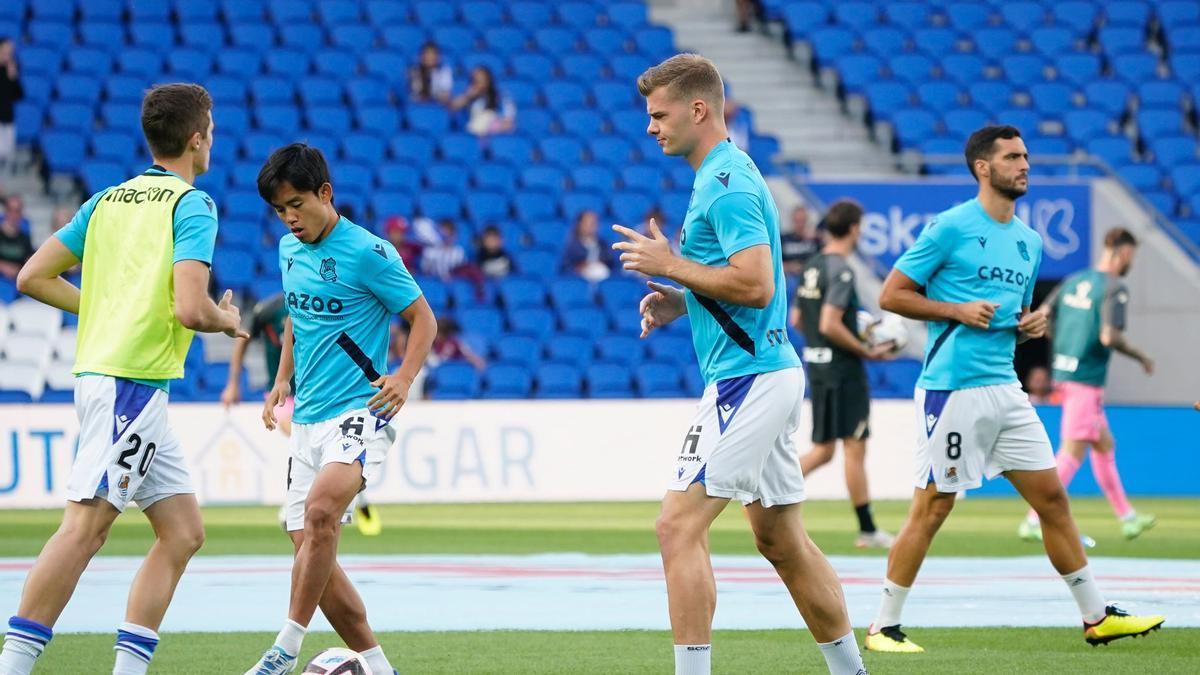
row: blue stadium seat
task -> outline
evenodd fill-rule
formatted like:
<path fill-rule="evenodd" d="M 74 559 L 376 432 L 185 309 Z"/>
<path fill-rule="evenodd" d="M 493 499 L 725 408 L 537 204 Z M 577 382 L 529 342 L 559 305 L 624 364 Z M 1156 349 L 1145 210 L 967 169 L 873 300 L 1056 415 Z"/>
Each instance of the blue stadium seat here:
<path fill-rule="evenodd" d="M 1175 195 L 1164 190 L 1164 191 L 1143 192 L 1142 197 L 1148 202 L 1160 213 L 1168 217 L 1174 216 L 1179 201 Z"/>
<path fill-rule="evenodd" d="M 1176 135 L 1157 138 L 1150 143 L 1150 148 L 1158 165 L 1168 168 L 1183 164 L 1195 163 L 1200 160 L 1197 155 L 1197 142 L 1195 138 L 1189 135 Z"/>
<path fill-rule="evenodd" d="M 993 9 L 985 4 L 981 4 L 962 2 L 958 2 L 949 5 L 944 8 L 946 16 L 950 25 L 964 32 L 971 32 L 982 29 L 988 22 Z"/>
<path fill-rule="evenodd" d="M 565 310 L 560 316 L 561 324 L 564 331 L 587 336 L 594 340 L 609 331 L 609 320 L 603 311 L 594 307 L 578 307 Z"/>
<path fill-rule="evenodd" d="M 597 357 L 601 361 L 621 365 L 628 368 L 633 368 L 643 361 L 643 352 L 642 343 L 637 336 L 618 333 L 610 333 L 597 340 L 595 344 Z"/>
<path fill-rule="evenodd" d="M 231 288 L 239 293 L 247 291 L 256 278 L 254 274 L 255 266 L 253 255 L 245 250 L 218 248 L 214 255 L 213 273 L 219 285 L 226 288 Z"/>
<path fill-rule="evenodd" d="M 442 192 L 430 192 L 421 193 L 417 199 L 418 209 L 422 215 L 434 220 L 449 219 L 457 219 L 461 213 L 461 199 L 457 194 Z"/>
<path fill-rule="evenodd" d="M 392 23 L 381 28 L 381 43 L 388 53 L 401 56 L 405 62 L 406 66 L 399 71 L 401 75 L 407 72 L 407 64 L 414 60 L 420 47 L 427 39 L 425 30 L 419 26 Z"/>
<path fill-rule="evenodd" d="M 835 66 L 839 75 L 841 84 L 846 93 L 856 93 L 860 91 L 867 85 L 879 80 L 881 76 L 882 64 L 879 58 L 865 54 L 849 54 L 836 59 Z"/>
<path fill-rule="evenodd" d="M 620 172 L 621 182 L 626 189 L 640 189 L 658 191 L 663 187 L 663 180 L 662 173 L 657 166 L 648 164 L 636 164 L 623 167 Z"/>
<path fill-rule="evenodd" d="M 1032 31 L 1046 20 L 1046 8 L 1037 2 L 1023 1 L 1003 3 L 999 9 L 1005 23 L 1015 29 L 1024 32 Z"/>
<path fill-rule="evenodd" d="M 312 66 L 312 60 L 308 51 L 295 48 L 285 48 L 281 47 L 266 52 L 264 59 L 267 74 L 289 78 L 307 74 Z"/>
<path fill-rule="evenodd" d="M 930 79 L 933 68 L 933 63 L 931 59 L 921 54 L 902 54 L 889 59 L 888 67 L 895 78 L 913 85 L 922 83 Z"/>
<path fill-rule="evenodd" d="M 1169 135 L 1177 135 L 1183 132 L 1183 112 L 1177 107 L 1175 108 L 1152 108 L 1139 110 L 1136 116 L 1139 133 L 1144 139 L 1154 139 Z"/>
<path fill-rule="evenodd" d="M 324 0 L 316 6 L 320 22 L 330 26 L 338 24 L 355 23 L 361 19 L 359 4 L 348 0 Z"/>
<path fill-rule="evenodd" d="M 646 340 L 647 354 L 649 359 L 656 362 L 668 363 L 680 368 L 696 368 L 696 356 L 691 338 L 679 335 L 664 334 L 660 331 L 656 331 Z"/>
<path fill-rule="evenodd" d="M 542 342 L 548 339 L 554 332 L 556 323 L 553 313 L 543 307 L 528 306 L 520 309 L 513 309 L 508 311 L 508 321 L 509 327 L 513 332 L 532 337 Z"/>
<path fill-rule="evenodd" d="M 472 164 L 472 182 L 477 188 L 498 190 L 507 194 L 512 192 L 515 188 L 516 178 L 516 171 L 509 164 L 498 162 L 482 162 Z"/>
<path fill-rule="evenodd" d="M 216 55 L 217 70 L 222 73 L 242 81 L 250 75 L 256 74 L 260 70 L 263 56 L 261 52 L 255 50 L 243 48 L 227 48 L 219 51 Z"/>
<path fill-rule="evenodd" d="M 839 2 L 834 7 L 834 17 L 837 24 L 850 27 L 860 32 L 873 27 L 878 24 L 880 19 L 879 6 L 874 3 L 853 0 L 848 2 Z"/>
<path fill-rule="evenodd" d="M 243 47 L 265 52 L 275 44 L 275 32 L 272 26 L 266 24 L 254 23 L 240 24 L 229 25 L 229 33 L 230 43 L 236 47 Z"/>
<path fill-rule="evenodd" d="M 610 193 L 615 190 L 616 177 L 613 171 L 606 167 L 592 164 L 586 164 L 570 169 L 571 182 L 577 189 L 590 190 L 602 193 Z"/>
<path fill-rule="evenodd" d="M 479 225 L 489 224 L 507 217 L 509 208 L 507 195 L 503 192 L 495 191 L 469 190 L 466 197 L 466 211 L 471 220 Z"/>
<path fill-rule="evenodd" d="M 114 22 L 94 22 L 96 23 L 81 24 L 78 29 L 80 44 L 91 46 L 107 51 L 113 50 L 115 46 L 125 46 L 125 30 L 121 24 Z M 40 67 L 34 70 L 41 70 Z"/>
<path fill-rule="evenodd" d="M 590 138 L 588 142 L 588 149 L 593 161 L 610 165 L 615 169 L 634 161 L 636 157 L 634 146 L 625 138 L 618 135 L 606 135 Z"/>
<path fill-rule="evenodd" d="M 556 55 L 561 55 L 575 51 L 578 44 L 578 33 L 562 27 L 541 27 L 533 31 L 533 43 L 536 51 Z"/>
<path fill-rule="evenodd" d="M 978 56 L 970 54 L 952 54 L 941 59 L 940 66 L 946 75 L 960 84 L 966 86 L 984 79 L 985 61 Z"/>
<path fill-rule="evenodd" d="M 643 220 L 655 204 L 654 200 L 643 191 L 622 191 L 613 193 L 608 206 L 608 212 L 617 223 L 632 227 Z"/>
<path fill-rule="evenodd" d="M 647 25 L 649 21 L 647 6 L 642 2 L 625 2 L 617 1 L 605 6 L 608 20 L 611 25 L 617 26 L 627 31 L 641 28 Z"/>
<path fill-rule="evenodd" d="M 1200 50 L 1200 25 L 1194 24 L 1185 26 L 1167 26 L 1167 43 L 1171 51 L 1193 51 Z"/>
<path fill-rule="evenodd" d="M 569 219 L 573 219 L 585 211 L 593 211 L 603 214 L 606 203 L 604 197 L 598 193 L 588 191 L 576 190 L 563 193 L 559 201 L 561 213 Z"/>
<path fill-rule="evenodd" d="M 1029 94 L 1035 105 L 1042 112 L 1054 116 L 1061 116 L 1074 107 L 1073 97 L 1075 92 L 1070 86 L 1057 82 L 1043 82 L 1030 85 Z"/>
<path fill-rule="evenodd" d="M 529 369 L 526 365 L 502 362 L 489 365 L 483 375 L 483 385 L 482 398 L 489 399 L 513 399 L 528 398 L 532 390 L 533 380 Z"/>
<path fill-rule="evenodd" d="M 410 104 L 407 109 L 406 116 L 408 128 L 414 131 L 435 135 L 442 135 L 450 130 L 450 116 L 445 108 L 437 104 L 428 104 Z"/>
<path fill-rule="evenodd" d="M 298 133 L 300 126 L 300 116 L 299 111 L 295 105 L 260 105 L 254 109 L 255 126 L 260 130 L 276 132 L 284 136 L 291 137 Z"/>
<path fill-rule="evenodd" d="M 259 76 L 250 81 L 250 94 L 256 105 L 293 105 L 295 97 L 295 89 L 292 81 L 276 76 Z"/>
<path fill-rule="evenodd" d="M 111 162 L 97 161 L 89 161 L 83 165 L 81 170 L 84 187 L 87 193 L 93 194 L 107 187 L 119 184 L 128 178 L 120 164 Z"/>
<path fill-rule="evenodd" d="M 463 333 L 477 335 L 492 340 L 500 336 L 503 330 L 503 317 L 499 310 L 494 307 L 476 305 L 465 307 L 460 306 L 457 312 L 457 319 Z M 474 293 L 473 287 L 470 292 Z"/>
<path fill-rule="evenodd" d="M 877 56 L 886 58 L 903 51 L 908 41 L 907 35 L 896 28 L 890 27 L 875 27 L 865 32 L 862 37 L 865 48 Z"/>
<path fill-rule="evenodd" d="M 568 136 L 550 136 L 540 140 L 538 144 L 538 150 L 543 162 L 558 164 L 565 169 L 576 166 L 583 160 L 583 144 L 578 139 Z"/>
<path fill-rule="evenodd" d="M 935 58 L 941 58 L 955 50 L 960 40 L 959 35 L 952 29 L 940 27 L 918 29 L 913 35 L 913 44 L 918 51 Z"/>
<path fill-rule="evenodd" d="M 510 26 L 494 26 L 486 29 L 483 33 L 483 44 L 486 49 L 493 53 L 504 56 L 517 54 L 524 51 L 529 40 L 529 36 L 524 30 Z"/>
<path fill-rule="evenodd" d="M 401 192 L 386 191 L 373 193 L 370 200 L 372 213 L 377 221 L 394 216 L 400 216 L 407 217 L 411 215 L 414 209 L 414 199 L 409 193 Z"/>
<path fill-rule="evenodd" d="M 1003 57 L 1016 50 L 1017 33 L 1007 26 L 986 27 L 974 32 L 972 36 L 976 51 L 989 59 L 995 60 Z"/>
<path fill-rule="evenodd" d="M 607 68 L 607 62 L 598 56 L 591 54 L 571 54 L 564 57 L 558 64 L 564 76 L 588 85 L 602 79 Z"/>
<path fill-rule="evenodd" d="M 1021 129 L 1024 134 L 1031 135 L 1036 135 L 1041 121 L 1039 114 L 1035 111 L 1029 109 L 1019 108 L 1009 108 L 998 112 L 995 117 L 996 121 L 1001 124 L 1011 125 Z"/>
<path fill-rule="evenodd" d="M 574 276 L 560 276 L 549 282 L 548 289 L 549 304 L 561 314 L 570 309 L 594 306 L 593 292 L 591 284 L 581 278 Z"/>
<path fill-rule="evenodd" d="M 1178 82 L 1167 80 L 1152 80 L 1139 83 L 1137 96 L 1142 107 L 1181 107 L 1185 92 L 1184 88 Z"/>
<path fill-rule="evenodd" d="M 1096 23 L 1097 8 L 1095 3 L 1078 0 L 1053 4 L 1050 8 L 1056 22 L 1070 27 L 1075 30 L 1077 34 L 1085 35 L 1093 28 Z"/>
<path fill-rule="evenodd" d="M 1101 110 L 1118 117 L 1124 114 L 1128 107 L 1131 90 L 1128 84 L 1114 80 L 1098 80 L 1088 83 L 1085 87 L 1085 97 L 1089 106 Z"/>
<path fill-rule="evenodd" d="M 362 163 L 374 166 L 382 162 L 386 153 L 386 145 L 383 139 L 373 134 L 359 132 L 346 135 L 342 140 L 340 156 L 345 160 Z"/>
<path fill-rule="evenodd" d="M 584 45 L 593 52 L 597 54 L 611 54 L 627 50 L 627 34 L 623 31 L 611 28 L 591 28 L 583 32 L 582 36 Z M 638 30 L 636 35 L 642 36 L 652 44 L 658 44 L 658 40 L 662 39 L 662 34 L 658 28 L 644 28 Z"/>
<path fill-rule="evenodd" d="M 528 277 L 510 277 L 498 281 L 498 288 L 499 297 L 504 306 L 510 310 L 520 310 L 528 308 L 537 308 L 545 306 L 546 292 L 540 280 Z"/>
<path fill-rule="evenodd" d="M 599 7 L 589 2 L 581 2 L 570 1 L 559 3 L 554 3 L 558 19 L 563 24 L 578 29 L 585 29 L 596 25 L 599 14 Z"/>
<path fill-rule="evenodd" d="M 686 392 L 682 383 L 681 370 L 671 365 L 659 363 L 647 363 L 639 365 L 634 372 L 634 378 L 638 392 L 642 398 L 682 398 L 686 396 Z"/>
<path fill-rule="evenodd" d="M 1167 27 L 1200 23 L 1200 4 L 1187 0 L 1172 0 L 1159 3 L 1157 7 L 1157 11 L 1160 21 Z"/>
<path fill-rule="evenodd" d="M 1130 139 L 1124 136 L 1115 135 L 1094 138 L 1086 143 L 1086 148 L 1089 153 L 1098 157 L 1114 168 L 1128 163 L 1132 158 L 1133 149 Z"/>
<path fill-rule="evenodd" d="M 536 382 L 535 398 L 546 399 L 568 399 L 579 398 L 582 392 L 582 379 L 579 367 L 562 363 L 544 363 L 538 366 L 535 372 Z"/>
<path fill-rule="evenodd" d="M 94 124 L 93 109 L 91 105 L 73 104 L 56 104 L 49 107 L 48 112 L 51 125 L 58 130 L 67 130 L 84 132 L 90 131 Z"/>
<path fill-rule="evenodd" d="M 1181 194 L 1189 195 L 1200 192 L 1200 163 L 1192 163 L 1177 166 L 1171 169 L 1169 173 L 1172 182 L 1177 192 Z"/>
<path fill-rule="evenodd" d="M 1117 26 L 1108 26 L 1098 30 L 1098 41 L 1103 51 L 1110 56 L 1125 53 L 1134 53 L 1143 51 L 1145 43 L 1144 31 L 1136 28 Z"/>
<path fill-rule="evenodd" d="M 884 5 L 883 13 L 889 23 L 911 30 L 917 29 L 928 24 L 930 13 L 930 5 L 923 2 L 889 2 Z"/>
<path fill-rule="evenodd" d="M 649 67 L 654 65 L 645 55 L 631 54 L 621 54 L 611 58 L 609 66 L 615 81 L 622 83 L 636 81 L 637 77 Z M 627 86 L 626 90 L 631 96 L 636 95 L 636 88 Z"/>
<path fill-rule="evenodd" d="M 896 110 L 904 107 L 909 103 L 910 89 L 904 84 L 893 81 L 881 81 L 865 87 L 864 93 L 873 114 L 877 120 L 890 119 L 892 113 Z"/>
<path fill-rule="evenodd" d="M 919 108 L 909 108 L 896 111 L 892 117 L 892 121 L 896 136 L 903 147 L 914 147 L 923 139 L 935 133 L 937 121 L 933 114 L 927 110 Z"/>
<path fill-rule="evenodd" d="M 531 52 L 512 55 L 509 61 L 511 69 L 513 75 L 533 81 L 548 81 L 554 77 L 555 62 L 545 55 L 540 53 Z"/>
<path fill-rule="evenodd" d="M 956 107 L 960 104 L 961 94 L 960 88 L 951 82 L 934 80 L 917 86 L 917 97 L 924 107 L 937 110 L 946 110 Z"/>
<path fill-rule="evenodd" d="M 350 110 L 338 103 L 308 107 L 305 111 L 305 125 L 308 130 L 337 137 L 350 133 L 352 127 Z"/>
<path fill-rule="evenodd" d="M 39 20 L 32 20 L 26 26 L 26 37 L 30 43 L 50 49 L 60 49 L 65 45 L 71 44 L 73 40 L 73 31 L 71 25 L 63 21 Z M 22 49 L 23 63 L 29 63 L 28 58 L 30 54 Z"/>
<path fill-rule="evenodd" d="M 1060 78 L 1078 87 L 1083 87 L 1099 78 L 1101 69 L 1101 65 L 1099 57 L 1093 54 L 1085 53 L 1071 53 L 1058 56 L 1055 62 L 1055 67 Z"/>
<path fill-rule="evenodd" d="M 636 278 L 628 276 L 614 276 L 599 283 L 597 289 L 597 296 L 601 305 L 612 312 L 630 312 L 636 315 L 638 304 L 641 299 L 648 291 L 645 285 Z"/>
<path fill-rule="evenodd" d="M 137 156 L 138 143 L 132 135 L 118 131 L 101 131 L 91 135 L 90 154 L 93 159 L 105 160 L 118 163 L 127 161 L 132 157 Z"/>
<path fill-rule="evenodd" d="M 163 60 L 161 56 L 151 51 L 131 48 L 122 50 L 117 53 L 117 64 L 122 73 L 131 76 L 139 77 L 145 80 L 155 80 L 163 70 Z"/>
<path fill-rule="evenodd" d="M 1067 111 L 1063 117 L 1063 125 L 1066 132 L 1070 137 L 1078 142 L 1083 142 L 1108 133 L 1109 117 L 1100 111 L 1092 109 L 1079 109 Z"/>
<path fill-rule="evenodd" d="M 473 367 L 467 363 L 451 361 L 440 365 L 429 375 L 430 398 L 437 400 L 459 400 L 476 398 L 480 392 L 480 377 Z"/>
<path fill-rule="evenodd" d="M 513 209 L 518 219 L 531 223 L 540 222 L 554 217 L 557 209 L 553 196 L 545 190 L 530 190 L 526 189 L 516 193 L 513 198 Z M 522 264 L 521 268 L 528 272 L 529 268 Z M 556 260 L 552 265 L 554 269 L 558 268 Z"/>
<path fill-rule="evenodd" d="M 782 7 L 782 18 L 787 29 L 789 37 L 794 40 L 801 40 L 807 38 L 812 30 L 826 25 L 831 17 L 830 7 L 820 1 L 803 1 L 799 2 L 789 2 Z"/>
<path fill-rule="evenodd" d="M 630 398 L 634 395 L 631 385 L 631 375 L 629 369 L 619 365 L 598 363 L 587 367 L 586 373 L 588 394 L 590 398 Z"/>
<path fill-rule="evenodd" d="M 1169 60 L 1172 73 L 1180 80 L 1186 82 L 1194 82 L 1200 79 L 1200 51 L 1195 52 L 1179 53 L 1172 54 Z"/>
<path fill-rule="evenodd" d="M 134 23 L 129 26 L 129 41 L 132 45 L 160 52 L 165 53 L 164 45 L 171 45 L 177 43 L 175 29 L 169 22 L 156 22 Z"/>
<path fill-rule="evenodd" d="M 121 20 L 126 4 L 121 0 L 97 0 L 78 3 L 81 17 L 86 21 L 100 20 L 115 21 Z M 73 3 L 68 2 L 64 3 L 33 3 L 35 11 L 50 9 L 50 6 L 55 5 L 59 6 L 59 11 L 68 10 Z M 69 13 L 61 18 L 68 21 L 72 18 Z M 13 7 L 20 7 L 23 3 L 14 1 Z"/>
<path fill-rule="evenodd" d="M 207 50 L 194 49 L 179 49 L 171 50 L 167 57 L 167 64 L 170 74 L 186 81 L 203 81 L 212 73 L 214 60 L 212 53 Z"/>
<path fill-rule="evenodd" d="M 1141 191 L 1153 191 L 1162 189 L 1162 172 L 1158 167 L 1152 164 L 1139 163 L 1122 167 L 1116 172 L 1135 189 Z"/>
<path fill-rule="evenodd" d="M 72 103 L 85 105 L 92 108 L 99 100 L 101 92 L 101 84 L 99 80 L 89 76 L 74 74 L 61 74 L 54 83 L 55 97 L 57 101 L 55 105 L 63 103 Z"/>
<path fill-rule="evenodd" d="M 402 133 L 392 138 L 390 145 L 391 156 L 396 160 L 409 161 L 416 165 L 424 165 L 429 163 L 433 160 L 434 152 L 434 141 L 421 133 Z"/>
<path fill-rule="evenodd" d="M 975 131 L 986 125 L 989 119 L 988 115 L 978 110 L 963 108 L 947 110 L 943 115 L 943 123 L 948 134 L 957 140 L 964 141 Z"/>
<path fill-rule="evenodd" d="M 1131 84 L 1135 84 L 1156 77 L 1159 64 L 1157 57 L 1146 53 L 1134 53 L 1130 54 L 1120 54 L 1110 58 L 1113 74 Z"/>
<path fill-rule="evenodd" d="M 990 113 L 1009 107 L 1012 103 L 1013 87 L 1003 80 L 985 80 L 970 85 L 968 90 L 971 101 L 975 107 Z"/>
<path fill-rule="evenodd" d="M 428 165 L 425 169 L 425 180 L 428 187 L 434 190 L 440 190 L 460 195 L 466 192 L 469 181 L 469 175 L 466 167 L 457 163 L 444 162 Z"/>
<path fill-rule="evenodd" d="M 355 119 L 357 127 L 363 131 L 386 137 L 390 137 L 398 132 L 400 124 L 399 114 L 393 106 L 364 106 L 355 109 Z"/>
<path fill-rule="evenodd" d="M 1048 57 L 1053 57 L 1074 51 L 1076 36 L 1071 30 L 1060 26 L 1046 26 L 1033 30 L 1029 37 L 1029 41 L 1035 50 Z"/>
<path fill-rule="evenodd" d="M 1015 54 L 1001 58 L 1001 66 L 1008 82 L 1020 86 L 1026 86 L 1031 85 L 1044 79 L 1043 69 L 1045 68 L 1045 62 L 1042 57 L 1031 54 Z"/>
<path fill-rule="evenodd" d="M 514 24 L 527 29 L 535 29 L 540 28 L 551 23 L 553 15 L 550 3 L 533 0 L 513 2 L 507 5 L 508 16 Z"/>
<path fill-rule="evenodd" d="M 1150 14 L 1150 7 L 1146 3 L 1135 1 L 1118 0 L 1104 3 L 1106 25 L 1121 26 L 1128 26 L 1144 30 L 1148 22 Z"/>
<path fill-rule="evenodd" d="M 812 32 L 809 38 L 814 54 L 820 63 L 831 63 L 853 51 L 855 36 L 851 31 L 845 28 L 833 26 L 816 29 Z"/>

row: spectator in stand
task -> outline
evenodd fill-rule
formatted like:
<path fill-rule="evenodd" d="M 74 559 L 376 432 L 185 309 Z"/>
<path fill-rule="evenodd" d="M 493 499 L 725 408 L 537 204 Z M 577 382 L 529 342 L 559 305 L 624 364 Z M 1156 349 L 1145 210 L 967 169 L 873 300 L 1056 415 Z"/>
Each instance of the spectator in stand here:
<path fill-rule="evenodd" d="M 736 10 L 738 22 L 737 28 L 737 32 L 743 33 L 751 31 L 751 19 L 757 19 L 761 25 L 764 21 L 764 10 L 761 0 L 736 0 Z"/>
<path fill-rule="evenodd" d="M 1043 366 L 1034 366 L 1026 373 L 1025 384 L 1030 402 L 1034 404 L 1040 404 L 1057 405 L 1061 403 L 1061 395 L 1054 389 L 1049 370 Z"/>
<path fill-rule="evenodd" d="M 729 137 L 734 145 L 745 152 L 749 151 L 751 129 L 748 115 L 734 99 L 726 97 L 724 116 Z"/>
<path fill-rule="evenodd" d="M 25 96 L 19 77 L 18 67 L 15 55 L 15 42 L 10 38 L 2 38 L 0 42 L 0 174 L 12 173 L 15 155 L 15 104 Z"/>
<path fill-rule="evenodd" d="M 510 274 L 513 268 L 512 259 L 505 249 L 503 238 L 500 231 L 497 227 L 490 225 L 484 229 L 480 238 L 479 249 L 477 257 L 477 263 L 484 276 L 493 279 L 503 278 Z"/>
<path fill-rule="evenodd" d="M 52 233 L 57 232 L 67 225 L 72 218 L 75 210 L 64 206 L 57 206 L 52 213 L 51 229 Z"/>
<path fill-rule="evenodd" d="M 409 270 L 414 270 L 420 269 L 420 262 L 423 245 L 408 238 L 410 227 L 408 220 L 401 216 L 390 216 L 385 222 L 385 235 L 388 240 L 396 249 L 401 259 Z"/>
<path fill-rule="evenodd" d="M 451 109 L 456 111 L 466 108 L 470 111 L 466 129 L 474 135 L 483 137 L 495 134 L 511 132 L 515 125 L 516 106 L 510 98 L 502 94 L 496 84 L 491 70 L 484 66 L 477 66 L 472 72 L 471 84 L 466 91 L 451 102 Z"/>
<path fill-rule="evenodd" d="M 444 317 L 437 320 L 438 332 L 426 362 L 427 367 L 434 368 L 448 361 L 462 359 L 469 363 L 477 370 L 482 371 L 488 366 L 486 360 L 475 352 L 466 342 L 461 339 L 459 326 L 454 319 Z"/>
<path fill-rule="evenodd" d="M 792 231 L 782 235 L 781 240 L 781 253 L 785 274 L 793 278 L 798 277 L 803 271 L 805 265 L 810 258 L 821 250 L 821 241 L 809 227 L 809 213 L 807 207 L 802 204 L 796 206 L 792 212 Z"/>
<path fill-rule="evenodd" d="M 30 233 L 31 229 L 30 224 L 23 211 L 23 200 L 20 196 L 14 195 L 10 195 L 4 200 L 5 204 L 5 212 L 4 219 L 6 223 L 14 223 L 17 228 L 26 233 Z"/>
<path fill-rule="evenodd" d="M 450 66 L 443 63 L 440 48 L 434 42 L 427 42 L 421 47 L 418 63 L 411 67 L 409 75 L 410 96 L 413 101 L 426 102 L 436 102 L 445 105 L 450 104 L 453 87 L 453 72 Z"/>
<path fill-rule="evenodd" d="M 8 200 L 8 205 L 4 220 L 0 222 L 0 275 L 12 281 L 15 280 L 21 268 L 34 252 L 28 231 L 28 222 L 23 229 L 22 224 L 24 219 L 20 212 L 20 198 L 12 195 Z"/>
<path fill-rule="evenodd" d="M 449 280 L 457 269 L 461 267 L 466 261 L 466 253 L 464 247 L 458 242 L 457 229 L 453 221 L 447 219 L 439 222 L 440 241 L 435 245 L 424 250 L 422 255 L 420 268 L 423 274 L 437 277 L 443 280 Z"/>
<path fill-rule="evenodd" d="M 602 281 L 610 276 L 613 259 L 612 249 L 598 238 L 599 219 L 595 211 L 585 210 L 576 217 L 571 236 L 564 251 L 562 266 L 564 270 L 577 275 L 592 283 Z"/>

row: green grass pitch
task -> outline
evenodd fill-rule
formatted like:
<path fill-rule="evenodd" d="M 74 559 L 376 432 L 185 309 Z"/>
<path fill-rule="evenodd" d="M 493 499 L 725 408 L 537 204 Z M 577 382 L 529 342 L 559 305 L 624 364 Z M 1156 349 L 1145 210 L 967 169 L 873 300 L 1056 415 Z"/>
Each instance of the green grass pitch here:
<path fill-rule="evenodd" d="M 385 530 L 381 537 L 363 538 L 353 527 L 347 528 L 340 549 L 342 553 L 377 554 L 516 554 L 573 551 L 601 554 L 656 552 L 653 527 L 656 503 L 572 504 L 399 505 L 382 507 Z M 930 652 L 919 656 L 864 654 L 872 673 L 1200 673 L 1200 629 L 1173 628 L 1168 626 L 1150 636 L 1094 648 L 1085 644 L 1078 627 L 925 629 L 913 627 L 910 634 Z M 397 633 L 380 634 L 382 644 L 403 673 L 665 673 L 673 669 L 669 634 L 655 631 L 581 632 L 501 631 Z M 1081 529 L 1099 542 L 1092 555 L 1155 558 L 1200 559 L 1200 499 L 1136 499 L 1138 510 L 1158 514 L 1159 526 L 1136 541 L 1126 542 L 1104 500 L 1081 498 L 1072 504 Z M 1041 547 L 1016 540 L 1015 528 L 1025 509 L 1016 500 L 979 498 L 960 501 L 933 547 L 932 556 L 1003 556 L 1039 554 Z M 771 631 L 719 631 L 714 638 L 714 673 L 825 673 L 823 660 L 806 632 L 775 630 Z M 151 673 L 240 673 L 268 646 L 274 635 L 263 633 L 182 633 L 164 635 Z M 206 508 L 207 543 L 201 554 L 291 554 L 290 544 L 276 522 L 275 509 L 260 507 Z M 112 635 L 68 634 L 57 636 L 39 664 L 38 673 L 86 674 L 111 672 Z M 845 502 L 812 502 L 804 506 L 807 529 L 823 550 L 830 554 L 885 555 L 879 551 L 861 552 L 853 548 L 855 519 Z M 59 511 L 0 511 L 0 557 L 34 556 L 59 522 Z M 739 509 L 731 506 L 712 528 L 713 553 L 755 555 L 748 527 Z M 149 546 L 152 534 L 140 515 L 134 509 L 119 519 L 102 555 L 142 555 Z M 898 530 L 908 503 L 882 502 L 875 505 L 877 522 L 886 529 Z M 306 640 L 304 658 L 325 647 L 341 645 L 335 635 L 314 633 Z"/>

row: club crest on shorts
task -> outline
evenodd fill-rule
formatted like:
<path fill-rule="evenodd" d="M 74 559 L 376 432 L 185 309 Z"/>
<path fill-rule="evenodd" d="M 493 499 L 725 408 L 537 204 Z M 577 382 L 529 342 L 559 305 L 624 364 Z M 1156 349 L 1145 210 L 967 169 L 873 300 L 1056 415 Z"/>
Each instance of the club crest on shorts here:
<path fill-rule="evenodd" d="M 321 260 L 320 275 L 323 280 L 329 282 L 337 282 L 336 263 L 335 259 L 331 257 L 332 258 L 326 258 Z"/>
<path fill-rule="evenodd" d="M 946 469 L 944 478 L 947 483 L 957 483 L 958 479 L 956 467 L 952 466 Z"/>
<path fill-rule="evenodd" d="M 127 498 L 129 489 L 130 479 L 129 474 L 124 474 L 117 483 L 119 493 L 122 498 Z"/>

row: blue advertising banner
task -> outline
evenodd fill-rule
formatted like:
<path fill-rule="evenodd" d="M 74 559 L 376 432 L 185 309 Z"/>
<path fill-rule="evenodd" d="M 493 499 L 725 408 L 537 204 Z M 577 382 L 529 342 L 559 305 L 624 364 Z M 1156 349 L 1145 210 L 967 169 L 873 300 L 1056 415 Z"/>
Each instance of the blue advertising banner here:
<path fill-rule="evenodd" d="M 924 225 L 935 215 L 975 196 L 978 188 L 974 182 L 950 179 L 855 182 L 835 182 L 811 181 L 807 184 L 820 200 L 828 204 L 840 198 L 851 198 L 862 204 L 865 210 L 858 249 L 860 254 L 876 261 L 884 269 L 890 269 L 898 257 L 913 244 Z M 1053 181 L 1035 177 L 1028 194 L 1017 202 L 1016 215 L 1041 235 L 1044 243 L 1044 255 L 1039 275 L 1042 280 L 1056 280 L 1090 265 L 1091 188 L 1089 183 Z"/>

